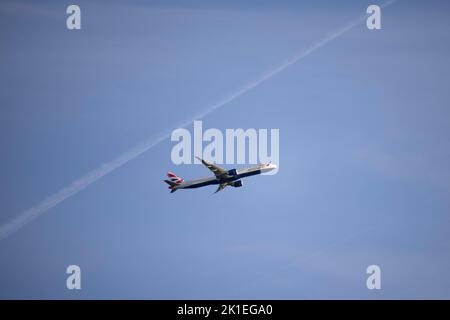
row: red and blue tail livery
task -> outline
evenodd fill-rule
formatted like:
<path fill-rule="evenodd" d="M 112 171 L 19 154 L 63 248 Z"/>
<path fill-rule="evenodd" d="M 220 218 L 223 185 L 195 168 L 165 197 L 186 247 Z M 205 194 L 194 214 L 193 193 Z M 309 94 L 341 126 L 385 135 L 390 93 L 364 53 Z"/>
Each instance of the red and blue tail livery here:
<path fill-rule="evenodd" d="M 176 187 L 180 186 L 184 181 L 183 179 L 177 176 L 173 173 L 172 172 L 168 172 L 167 175 L 168 179 L 163 181 L 170 185 L 169 186 L 168 188 L 172 190 L 171 192 L 175 192 L 176 191 Z"/>

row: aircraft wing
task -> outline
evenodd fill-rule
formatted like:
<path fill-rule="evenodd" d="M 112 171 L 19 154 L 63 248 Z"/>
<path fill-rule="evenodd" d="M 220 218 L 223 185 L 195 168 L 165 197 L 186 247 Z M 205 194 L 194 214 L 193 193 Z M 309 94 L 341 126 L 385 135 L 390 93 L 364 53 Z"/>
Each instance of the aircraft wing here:
<path fill-rule="evenodd" d="M 220 179 L 230 177 L 228 174 L 228 171 L 216 165 L 209 163 L 202 159 L 198 157 L 195 157 L 199 160 L 209 169 L 213 172 L 216 177 Z"/>

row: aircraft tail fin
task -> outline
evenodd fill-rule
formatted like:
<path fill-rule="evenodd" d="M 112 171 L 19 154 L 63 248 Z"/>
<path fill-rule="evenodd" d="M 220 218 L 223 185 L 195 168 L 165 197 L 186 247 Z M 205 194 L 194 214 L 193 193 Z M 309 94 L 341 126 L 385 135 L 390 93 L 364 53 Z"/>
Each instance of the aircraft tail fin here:
<path fill-rule="evenodd" d="M 167 175 L 168 179 L 163 181 L 166 182 L 168 185 L 169 183 L 169 189 L 171 189 L 171 193 L 175 192 L 176 191 L 178 186 L 183 183 L 184 180 L 173 173 L 172 172 L 168 172 Z"/>

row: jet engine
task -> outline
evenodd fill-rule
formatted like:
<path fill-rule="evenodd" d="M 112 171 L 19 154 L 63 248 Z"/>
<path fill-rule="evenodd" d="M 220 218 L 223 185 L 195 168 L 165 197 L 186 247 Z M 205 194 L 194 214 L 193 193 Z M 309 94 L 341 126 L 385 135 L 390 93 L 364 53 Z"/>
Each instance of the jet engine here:
<path fill-rule="evenodd" d="M 242 187 L 243 185 L 243 184 L 242 180 L 236 180 L 238 181 L 233 181 L 230 185 L 234 187 Z"/>
<path fill-rule="evenodd" d="M 237 170 L 236 169 L 232 169 L 228 171 L 228 174 L 231 176 L 236 176 L 237 174 Z"/>

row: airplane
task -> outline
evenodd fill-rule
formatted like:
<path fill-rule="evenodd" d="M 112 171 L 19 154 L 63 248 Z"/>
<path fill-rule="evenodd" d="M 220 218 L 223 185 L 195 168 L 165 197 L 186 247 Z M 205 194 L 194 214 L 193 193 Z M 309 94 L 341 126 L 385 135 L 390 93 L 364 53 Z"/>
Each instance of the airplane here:
<path fill-rule="evenodd" d="M 273 170 L 278 167 L 274 164 L 269 163 L 265 164 L 258 164 L 257 166 L 245 168 L 237 170 L 237 169 L 226 170 L 214 164 L 209 163 L 199 157 L 195 157 L 199 160 L 209 169 L 214 173 L 214 177 L 209 177 L 186 181 L 171 172 L 167 172 L 168 179 L 163 181 L 167 183 L 172 193 L 180 189 L 189 189 L 207 186 L 210 185 L 219 185 L 217 189 L 214 193 L 216 193 L 228 186 L 238 187 L 242 187 L 243 185 L 241 178 L 261 174 Z"/>

